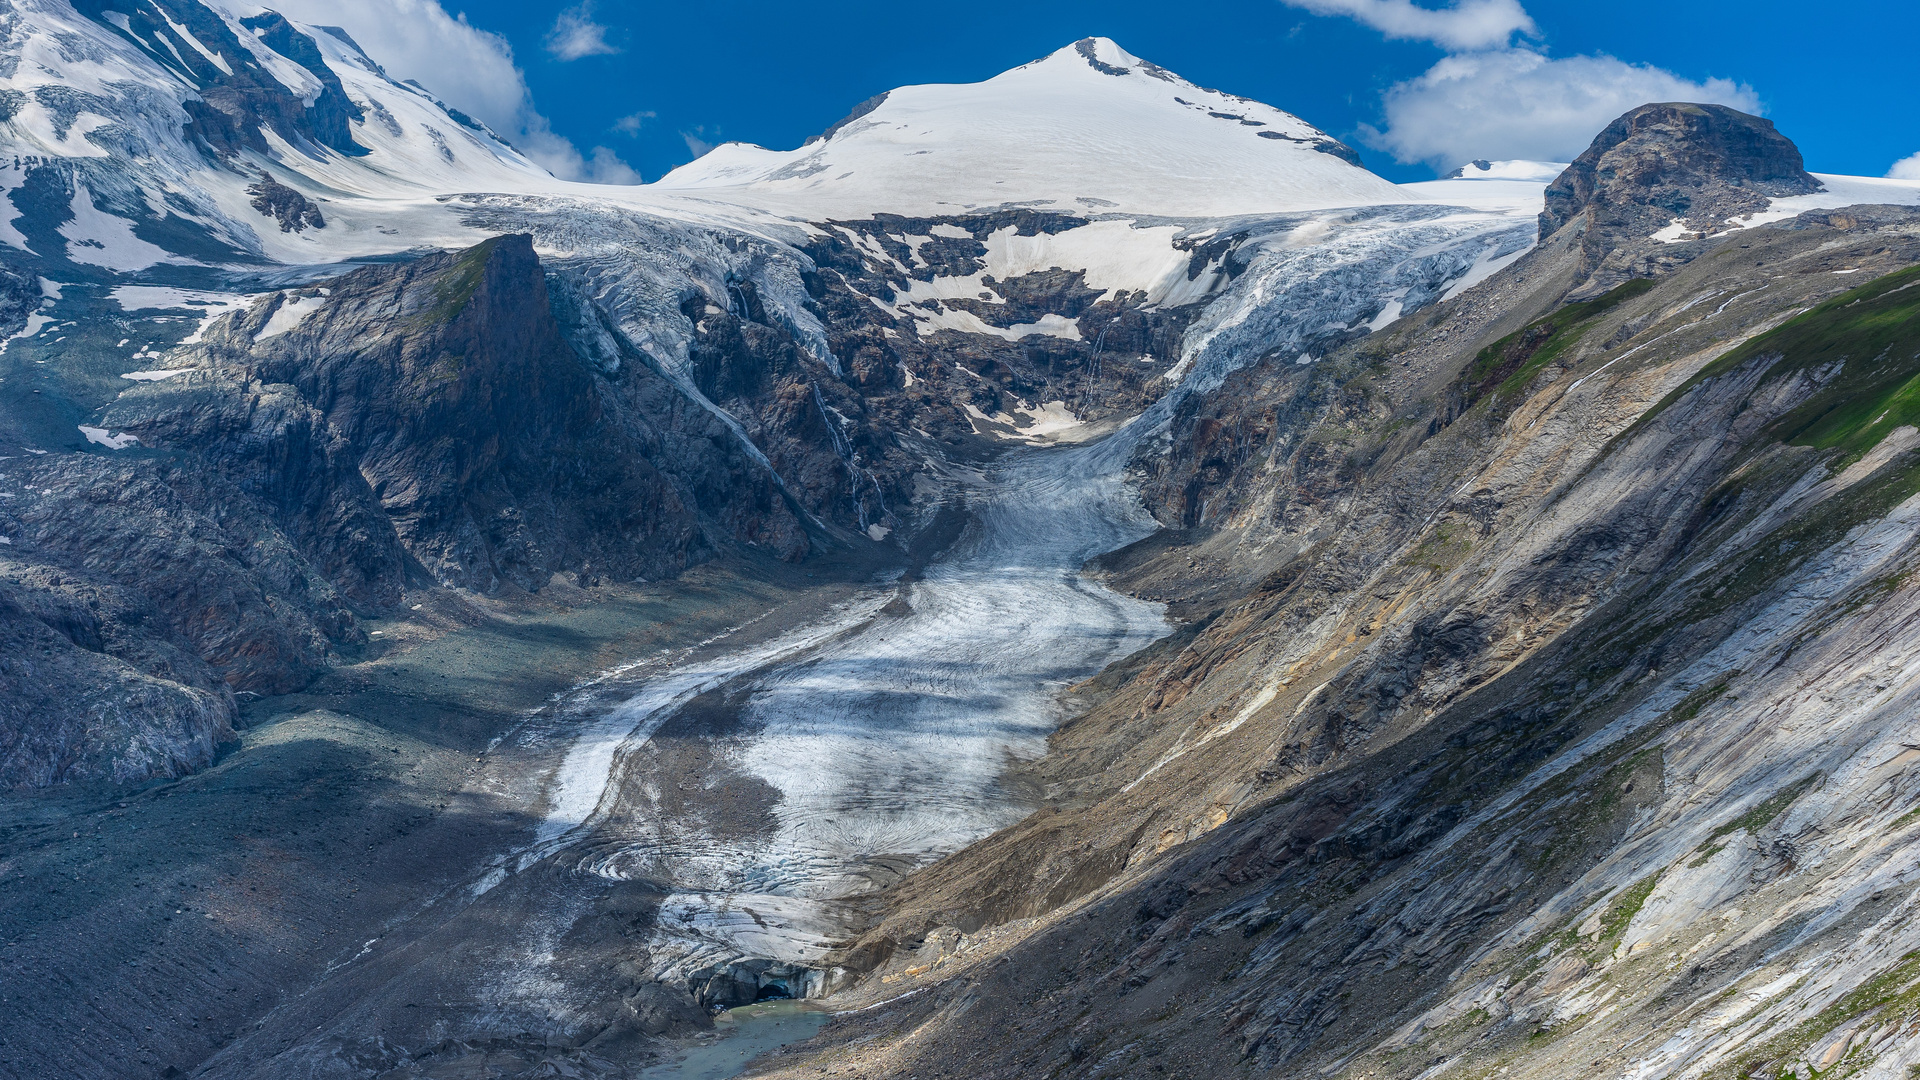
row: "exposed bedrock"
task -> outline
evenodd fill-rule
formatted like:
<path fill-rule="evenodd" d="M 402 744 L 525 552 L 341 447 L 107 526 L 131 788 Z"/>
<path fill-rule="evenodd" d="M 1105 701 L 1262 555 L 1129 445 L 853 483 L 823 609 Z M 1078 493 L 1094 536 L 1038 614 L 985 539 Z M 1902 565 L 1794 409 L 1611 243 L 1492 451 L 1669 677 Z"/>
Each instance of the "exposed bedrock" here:
<path fill-rule="evenodd" d="M 788 496 L 723 423 L 642 362 L 607 373 L 578 353 L 554 313 L 544 271 L 523 235 L 490 241 L 471 250 L 353 272 L 324 287 L 272 293 L 169 356 L 174 376 L 135 382 L 98 413 L 91 451 L 12 456 L 4 472 L 13 494 L 0 508 L 8 624 L 23 650 L 10 658 L 5 781 L 39 783 L 90 776 L 136 779 L 204 766 L 232 723 L 232 693 L 278 694 L 297 689 L 366 641 L 358 619 L 390 610 L 413 584 L 536 593 L 560 572 L 579 584 L 669 575 L 731 543 L 754 544 L 796 559 L 812 544 Z M 135 686 L 149 706 L 104 688 Z M 823 430 L 820 453 L 837 462 Z"/>
<path fill-rule="evenodd" d="M 298 232 L 308 228 L 326 228 L 326 222 L 319 207 L 297 190 L 277 182 L 263 172 L 258 182 L 246 190 L 251 197 L 250 205 L 264 216 L 274 219 L 282 232 Z"/>
<path fill-rule="evenodd" d="M 829 342 L 865 385 L 896 386 L 901 418 L 948 441 L 980 431 L 1010 434 L 1051 402 L 1081 420 L 1096 421 L 1136 414 L 1165 389 L 1159 378 L 1177 361 L 1182 337 L 1216 278 L 1208 259 L 1196 258 L 1194 276 L 1207 275 L 1188 302 L 1169 302 L 1141 291 L 1089 288 L 1085 271 L 1055 267 L 996 279 L 988 272 L 989 240 L 1000 234 L 1024 238 L 1069 232 L 1090 222 L 1070 215 L 1017 210 L 950 218 L 922 219 L 885 215 L 833 224 L 804 248 L 814 265 L 805 280 L 810 297 L 829 331 Z M 979 284 L 962 296 L 943 288 L 940 297 L 907 302 L 915 284 L 977 276 Z M 934 316 L 926 324 L 890 304 Z"/>
<path fill-rule="evenodd" d="M 116 31 L 198 92 L 198 99 L 187 102 L 186 134 L 213 155 L 230 159 L 246 149 L 264 154 L 269 150 L 263 128 L 294 144 L 317 144 L 351 156 L 367 152 L 353 140 L 348 120 L 362 120 L 362 110 L 347 96 L 338 75 L 326 66 L 315 43 L 273 11 L 248 18 L 245 25 L 284 55 L 289 56 L 314 76 L 320 88 L 310 101 L 291 90 L 242 45 L 228 24 L 202 4 L 165 0 L 146 6 L 130 5 L 132 14 L 116 11 L 118 22 L 108 17 L 109 5 L 98 0 L 79 0 L 77 11 Z"/>
<path fill-rule="evenodd" d="M 1661 103 L 1644 105 L 1615 120 L 1547 189 L 1538 229 L 1542 241 L 1569 227 L 1579 236 L 1580 256 L 1575 299 L 1596 295 L 1632 276 L 1650 276 L 1694 257 L 1701 249 L 1689 243 L 1724 232 L 1735 218 L 1766 210 L 1770 198 L 1821 191 L 1820 183 L 1806 172 L 1797 146 L 1776 131 L 1772 122 L 1719 105 Z M 1653 236 L 1670 226 L 1677 227 L 1669 240 Z"/>

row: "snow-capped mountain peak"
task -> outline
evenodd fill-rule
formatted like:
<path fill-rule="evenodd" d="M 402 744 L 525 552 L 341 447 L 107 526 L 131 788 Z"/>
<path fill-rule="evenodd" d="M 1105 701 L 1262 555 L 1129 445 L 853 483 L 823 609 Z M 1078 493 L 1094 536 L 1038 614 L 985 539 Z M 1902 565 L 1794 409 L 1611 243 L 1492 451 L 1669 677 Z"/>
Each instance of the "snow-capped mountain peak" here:
<path fill-rule="evenodd" d="M 447 190 L 516 190 L 558 183 L 478 122 L 443 105 L 422 87 L 393 80 L 338 28 L 305 26 L 254 4 L 205 4 L 192 0 L 20 0 L 0 28 L 0 54 L 14 60 L 0 96 L 0 184 L 12 205 L 0 219 L 0 243 L 112 271 L 135 271 L 160 262 L 315 262 L 409 246 L 389 209 L 369 213 L 379 200 L 422 199 Z M 429 243 L 450 234 L 438 227 Z"/>
<path fill-rule="evenodd" d="M 917 215 L 951 215 L 1014 205 L 1083 213 L 1105 211 L 1187 217 L 1209 217 L 1409 201 L 1405 192 L 1359 166 L 1353 150 L 1297 117 L 1256 101 L 1202 88 L 1102 38 L 1087 38 L 981 83 L 907 86 L 870 100 L 824 135 L 792 151 L 778 151 L 741 143 L 727 144 L 669 174 L 656 185 L 782 212 L 862 216 L 877 212 Z"/>

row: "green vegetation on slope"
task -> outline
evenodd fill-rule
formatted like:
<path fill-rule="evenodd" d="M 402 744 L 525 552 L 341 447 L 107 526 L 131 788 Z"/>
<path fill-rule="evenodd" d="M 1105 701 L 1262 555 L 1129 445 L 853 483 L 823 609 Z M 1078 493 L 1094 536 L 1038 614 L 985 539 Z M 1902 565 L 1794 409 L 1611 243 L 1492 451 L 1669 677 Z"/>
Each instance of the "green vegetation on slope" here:
<path fill-rule="evenodd" d="M 1692 625 L 1731 609 L 1774 587 L 1786 573 L 1843 540 L 1853 528 L 1882 518 L 1920 491 L 1920 462 L 1909 461 L 1888 467 L 1820 503 L 1818 512 L 1795 514 L 1735 557 L 1724 558 L 1714 572 L 1700 576 L 1696 598 L 1679 617 L 1679 625 Z"/>
<path fill-rule="evenodd" d="M 1661 872 L 1655 871 L 1622 892 L 1600 917 L 1601 929 L 1595 941 L 1596 946 L 1592 951 L 1596 957 L 1612 951 L 1657 885 Z"/>
<path fill-rule="evenodd" d="M 495 236 L 461 253 L 454 265 L 444 271 L 435 285 L 432 304 L 416 314 L 415 319 L 420 325 L 432 325 L 449 320 L 465 308 L 477 291 L 484 276 L 486 267 L 503 237 Z"/>
<path fill-rule="evenodd" d="M 1717 828 L 1697 850 L 1701 854 L 1687 865 L 1691 868 L 1702 866 L 1725 847 L 1717 841 L 1742 828 L 1750 835 L 1755 835 L 1783 812 L 1804 793 L 1821 779 L 1823 774 L 1816 771 L 1770 797 L 1748 812 Z"/>
<path fill-rule="evenodd" d="M 1920 288 L 1920 266 L 1884 276 L 1823 303 L 1719 357 L 1668 396 L 1634 425 L 1639 427 L 1707 380 L 1730 372 L 1756 358 L 1776 357 L 1760 382 L 1839 364 L 1840 371 L 1813 397 L 1769 424 L 1762 434 L 1773 440 L 1841 452 L 1836 468 L 1858 459 L 1900 425 L 1920 426 Z"/>
<path fill-rule="evenodd" d="M 1763 1075 L 1760 1068 L 1769 1063 L 1779 1066 L 1778 1076 L 1797 1075 L 1792 1063 L 1843 1024 L 1878 1011 L 1877 1021 L 1910 1022 L 1920 1011 L 1920 952 L 1909 952 L 1894 965 L 1830 1003 L 1817 1014 L 1769 1038 L 1754 1049 L 1725 1062 L 1707 1075 L 1715 1080 L 1731 1080 L 1742 1076 Z M 1835 1074 L 1810 1070 L 1814 1076 Z"/>
<path fill-rule="evenodd" d="M 1633 279 L 1592 300 L 1570 304 L 1481 349 L 1464 375 L 1469 403 L 1491 393 L 1510 394 L 1521 390 L 1531 377 L 1577 344 L 1598 317 L 1625 301 L 1646 293 L 1655 285 L 1651 279 Z"/>

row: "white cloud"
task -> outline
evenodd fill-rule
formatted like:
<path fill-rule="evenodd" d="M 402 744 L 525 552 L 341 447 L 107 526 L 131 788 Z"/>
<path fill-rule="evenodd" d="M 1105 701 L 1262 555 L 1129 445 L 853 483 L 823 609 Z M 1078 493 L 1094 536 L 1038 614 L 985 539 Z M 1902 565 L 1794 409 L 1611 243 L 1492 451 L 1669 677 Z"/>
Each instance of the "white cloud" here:
<path fill-rule="evenodd" d="M 681 135 L 688 150 L 694 159 L 701 157 L 713 149 L 714 144 L 704 139 L 692 132 L 682 131 Z"/>
<path fill-rule="evenodd" d="M 1920 180 L 1920 153 L 1916 153 L 1908 157 L 1896 162 L 1887 173 L 1888 178 L 1907 180 Z"/>
<path fill-rule="evenodd" d="M 1430 41 L 1452 53 L 1420 76 L 1394 85 L 1383 94 L 1386 128 L 1361 125 L 1362 142 L 1391 153 L 1401 163 L 1425 162 L 1444 170 L 1478 158 L 1571 161 L 1613 119 L 1648 102 L 1679 101 L 1723 104 L 1749 112 L 1760 112 L 1760 101 L 1750 86 L 1712 77 L 1699 83 L 1651 65 L 1633 64 L 1603 54 L 1553 59 L 1536 47 L 1510 47 L 1515 32 L 1537 37 L 1537 27 L 1518 0 L 1459 0 L 1444 9 L 1422 8 L 1407 0 L 1281 0 L 1288 5 L 1323 15 L 1345 15 L 1394 38 Z"/>
<path fill-rule="evenodd" d="M 1287 4 L 1319 15 L 1351 17 L 1391 38 L 1428 41 L 1454 52 L 1504 47 L 1515 32 L 1534 34 L 1536 26 L 1518 0 L 1458 0 L 1449 7 L 1438 9 L 1420 7 L 1408 0 L 1281 0 Z"/>
<path fill-rule="evenodd" d="M 616 151 L 606 146 L 594 146 L 589 153 L 586 164 L 585 178 L 594 183 L 611 184 L 642 184 L 641 174 L 621 159 Z"/>
<path fill-rule="evenodd" d="M 1582 152 L 1608 123 L 1635 107 L 1650 102 L 1680 101 L 1722 104 L 1757 114 L 1761 104 L 1751 87 L 1719 78 L 1697 83 L 1651 65 L 1636 65 L 1603 55 L 1555 59 L 1528 49 L 1506 49 L 1445 57 L 1420 76 L 1390 88 L 1384 95 L 1385 130 L 1363 127 L 1363 140 L 1404 163 L 1427 162 L 1444 170 L 1475 158 L 1568 161 Z"/>
<path fill-rule="evenodd" d="M 649 120 L 655 119 L 658 115 L 653 111 L 640 111 L 621 117 L 611 125 L 611 129 L 630 136 L 637 135 Z"/>
<path fill-rule="evenodd" d="M 606 41 L 607 27 L 591 20 L 591 3 L 583 3 L 561 13 L 547 36 L 547 48 L 552 55 L 563 61 L 571 61 L 590 56 L 615 54 L 622 51 Z"/>
<path fill-rule="evenodd" d="M 557 176 L 564 179 L 603 184 L 638 184 L 643 182 L 641 174 L 629 165 L 610 147 L 598 145 L 583 153 L 569 141 L 546 126 L 544 118 L 540 118 L 538 130 L 524 130 L 513 143 L 518 149 Z"/>
<path fill-rule="evenodd" d="M 529 157 L 561 178 L 606 183 L 638 183 L 638 176 L 610 150 L 596 146 L 587 156 L 552 129 L 549 120 L 535 108 L 524 75 L 515 63 L 511 46 L 504 38 L 471 25 L 463 16 L 451 16 L 437 0 L 273 0 L 273 7 L 290 18 L 313 25 L 341 26 L 394 78 L 417 80 L 442 100 L 486 123 Z"/>

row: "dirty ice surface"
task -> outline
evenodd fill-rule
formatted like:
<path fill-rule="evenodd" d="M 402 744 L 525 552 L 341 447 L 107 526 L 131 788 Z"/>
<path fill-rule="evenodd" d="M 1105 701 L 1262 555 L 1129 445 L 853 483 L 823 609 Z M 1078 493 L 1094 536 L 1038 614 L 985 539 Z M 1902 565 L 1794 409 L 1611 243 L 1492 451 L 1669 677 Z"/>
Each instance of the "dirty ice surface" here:
<path fill-rule="evenodd" d="M 899 592 L 906 604 L 889 604 L 892 588 L 769 645 L 662 679 L 613 711 L 574 745 L 555 780 L 544 848 L 571 850 L 584 869 L 612 878 L 665 878 L 679 889 L 663 902 L 652 950 L 661 977 L 681 976 L 701 966 L 749 958 L 812 965 L 855 928 L 844 900 L 1016 821 L 1032 809 L 1000 784 L 1009 763 L 1043 755 L 1048 734 L 1064 719 L 1060 690 L 1167 632 L 1162 606 L 1122 596 L 1080 576 L 1084 560 L 1147 535 L 1155 526 L 1124 485 L 1120 466 L 1132 444 L 1123 437 L 1078 447 L 1018 452 L 968 481 L 975 520 L 955 547 Z M 723 686 L 739 705 L 743 740 L 729 756 L 731 767 L 777 789 L 769 827 L 747 837 L 718 835 L 698 820 L 668 819 L 623 764 L 695 691 Z"/>

